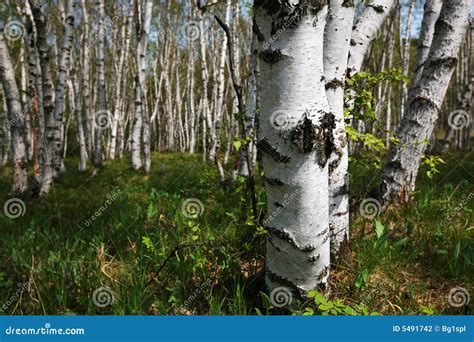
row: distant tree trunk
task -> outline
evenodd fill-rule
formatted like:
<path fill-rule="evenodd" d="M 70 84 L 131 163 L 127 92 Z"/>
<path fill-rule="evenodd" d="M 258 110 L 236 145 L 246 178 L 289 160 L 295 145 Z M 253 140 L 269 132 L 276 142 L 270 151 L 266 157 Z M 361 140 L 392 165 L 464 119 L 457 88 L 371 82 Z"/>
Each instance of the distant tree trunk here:
<path fill-rule="evenodd" d="M 65 108 L 65 99 L 67 92 L 67 80 L 73 42 L 74 36 L 75 8 L 75 0 L 68 0 L 65 16 L 63 41 L 62 41 L 60 57 L 58 64 L 58 73 L 56 85 L 54 108 L 54 126 L 48 128 L 46 133 L 48 137 L 48 148 L 51 152 L 51 163 L 55 173 L 61 173 L 63 161 L 62 155 L 63 151 L 63 120 Z"/>
<path fill-rule="evenodd" d="M 438 117 L 439 111 L 446 93 L 452 74 L 457 63 L 457 55 L 466 31 L 470 7 L 470 0 L 454 0 L 444 2 L 439 18 L 435 26 L 435 31 L 431 49 L 424 65 L 422 74 L 417 83 L 412 85 L 413 93 L 410 94 L 405 115 L 403 117 L 398 133 L 399 143 L 391 149 L 388 161 L 382 169 L 382 180 L 380 190 L 380 197 L 385 202 L 408 202 L 415 187 L 415 183 L 421 159 L 426 149 L 425 141 L 430 139 Z"/>
<path fill-rule="evenodd" d="M 89 39 L 91 39 L 89 35 L 89 18 L 88 9 L 86 5 L 86 0 L 82 0 L 82 8 L 84 24 L 83 27 L 82 50 L 82 60 L 81 87 L 83 96 L 82 97 L 82 107 L 85 120 L 86 142 L 89 156 L 91 156 L 94 150 L 94 144 L 93 135 L 94 127 L 90 103 L 91 103 L 90 86 L 90 79 L 89 81 L 90 71 L 89 65 L 90 59 L 90 43 Z"/>
<path fill-rule="evenodd" d="M 327 11 L 326 1 L 293 1 L 291 8 L 284 5 L 286 1 L 279 0 L 274 2 L 257 1 L 255 13 L 256 30 L 259 35 L 260 77 L 260 88 L 266 90 L 261 96 L 261 110 L 259 120 L 259 147 L 262 158 L 266 182 L 268 216 L 265 225 L 268 232 L 266 260 L 266 282 L 269 288 L 288 287 L 297 297 L 303 297 L 312 289 L 326 290 L 330 264 L 328 168 L 328 161 L 334 149 L 333 144 L 334 115 L 330 113 L 323 76 L 323 42 Z M 287 28 L 285 17 L 291 18 L 292 25 Z"/>
<path fill-rule="evenodd" d="M 48 22 L 46 17 L 35 0 L 30 0 L 30 4 L 34 18 L 35 26 L 37 34 L 36 45 L 39 56 L 39 61 L 41 73 L 41 86 L 44 117 L 40 119 L 44 127 L 43 134 L 40 138 L 40 144 L 41 176 L 41 182 L 39 192 L 40 196 L 49 192 L 53 183 L 54 171 L 52 167 L 52 156 L 53 150 L 50 149 L 51 141 L 54 137 L 47 132 L 51 132 L 55 125 L 54 114 L 54 88 L 52 80 L 50 62 L 50 49 L 47 40 L 47 30 Z"/>
<path fill-rule="evenodd" d="M 202 92 L 200 104 L 200 113 L 202 120 L 202 126 L 203 128 L 202 137 L 203 161 L 207 156 L 207 128 L 212 126 L 211 119 L 209 104 L 208 92 L 209 74 L 206 55 L 207 53 L 207 32 L 205 27 L 204 18 L 203 12 L 200 10 L 197 12 L 199 20 L 200 40 L 199 42 L 200 46 L 200 58 L 202 86 Z"/>
<path fill-rule="evenodd" d="M 249 65 L 249 74 L 247 80 L 247 94 L 245 116 L 245 131 L 247 136 L 250 140 L 247 150 L 241 148 L 239 151 L 239 167 L 238 174 L 242 176 L 249 176 L 246 153 L 250 154 L 248 160 L 252 161 L 252 155 L 254 154 L 255 146 L 255 135 L 254 131 L 255 123 L 255 117 L 257 110 L 257 97 L 258 99 L 257 90 L 258 66 L 258 48 L 257 39 L 258 39 L 252 29 Z M 254 165 L 250 165 L 251 169 Z"/>
<path fill-rule="evenodd" d="M 215 161 L 219 172 L 221 184 L 225 181 L 225 176 L 220 155 L 221 153 L 221 127 L 224 108 L 225 77 L 224 77 L 226 61 L 226 45 L 227 39 L 224 33 L 222 39 L 221 52 L 218 65 L 216 82 L 217 84 L 217 89 L 215 105 L 215 113 L 214 126 L 212 138 L 212 146 L 210 152 L 210 159 Z M 225 20 L 225 24 L 228 25 L 230 20 L 231 8 L 232 5 L 231 0 L 227 0 Z"/>
<path fill-rule="evenodd" d="M 134 6 L 130 6 L 130 12 L 126 19 L 125 19 L 121 29 L 121 35 L 120 54 L 116 76 L 115 101 L 113 116 L 111 120 L 111 125 L 110 142 L 108 148 L 108 156 L 111 160 L 115 159 L 117 152 L 117 137 L 118 127 L 122 117 L 121 111 L 123 102 L 122 97 L 124 69 L 129 47 L 131 36 L 131 31 L 133 19 L 133 10 Z M 126 14 L 126 5 L 124 2 L 122 12 L 124 17 Z"/>
<path fill-rule="evenodd" d="M 137 72 L 135 85 L 136 89 L 135 115 L 132 134 L 132 162 L 133 168 L 137 170 L 144 167 L 146 172 L 148 172 L 151 164 L 150 153 L 149 120 L 146 103 L 146 86 L 145 82 L 146 72 L 146 51 L 150 26 L 151 20 L 152 4 L 151 0 L 144 1 L 136 0 L 136 9 L 138 46 L 136 58 L 137 62 Z M 144 158 L 142 161 L 141 152 L 142 138 L 143 140 Z"/>
<path fill-rule="evenodd" d="M 324 74 L 326 82 L 326 93 L 331 111 L 335 116 L 334 143 L 334 150 L 329 161 L 329 224 L 331 235 L 331 250 L 336 256 L 339 252 L 341 244 L 349 240 L 349 201 L 348 188 L 349 184 L 348 169 L 348 144 L 344 116 L 344 88 L 354 13 L 354 2 L 343 0 L 335 0 L 330 2 L 324 40 Z"/>
<path fill-rule="evenodd" d="M 84 130 L 82 117 L 81 102 L 81 96 L 77 79 L 76 70 L 74 63 L 73 63 L 70 71 L 70 75 L 71 75 L 69 84 L 70 84 L 71 103 L 70 103 L 72 111 L 73 111 L 76 119 L 77 138 L 79 145 L 80 154 L 79 171 L 84 171 L 87 167 L 87 161 L 88 157 L 87 152 L 87 148 Z"/>
<path fill-rule="evenodd" d="M 93 165 L 99 167 L 103 165 L 102 146 L 102 135 L 104 128 L 102 125 L 104 121 L 107 122 L 111 119 L 104 117 L 109 115 L 108 114 L 106 106 L 106 96 L 105 73 L 105 62 L 104 58 L 105 40 L 105 29 L 104 25 L 105 17 L 105 8 L 104 0 L 95 1 L 98 9 L 98 35 L 99 37 L 97 43 L 97 94 L 98 110 L 95 114 L 93 119 L 95 131 L 95 144 L 92 159 Z"/>
<path fill-rule="evenodd" d="M 25 129 L 24 124 L 23 112 L 20 100 L 20 94 L 15 79 L 13 66 L 9 52 L 5 42 L 3 32 L 0 32 L 0 76 L 4 90 L 8 111 L 7 119 L 8 117 L 7 127 L 10 131 L 11 137 L 11 145 L 13 169 L 13 178 L 12 195 L 16 197 L 24 195 L 28 188 L 27 161 L 26 148 L 24 140 Z"/>

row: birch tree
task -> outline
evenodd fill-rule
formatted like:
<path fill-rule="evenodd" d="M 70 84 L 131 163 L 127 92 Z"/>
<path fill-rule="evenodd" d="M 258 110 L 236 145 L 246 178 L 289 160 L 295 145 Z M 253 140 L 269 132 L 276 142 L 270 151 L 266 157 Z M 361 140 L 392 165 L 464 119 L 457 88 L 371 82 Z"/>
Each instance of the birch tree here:
<path fill-rule="evenodd" d="M 396 0 L 372 0 L 366 7 L 361 15 L 355 24 L 352 32 L 350 52 L 348 62 L 348 70 L 350 75 L 360 71 L 366 54 L 371 43 L 376 38 L 378 33 L 390 12 L 394 7 L 396 3 Z"/>
<path fill-rule="evenodd" d="M 261 95 L 261 107 L 258 143 L 261 152 L 266 182 L 267 208 L 269 216 L 266 221 L 266 228 L 268 232 L 266 260 L 267 266 L 266 281 L 270 290 L 281 286 L 290 287 L 297 296 L 305 296 L 309 290 L 317 288 L 322 291 L 326 290 L 329 271 L 329 218 L 328 161 L 333 150 L 333 139 L 334 117 L 331 113 L 325 91 L 323 67 L 323 42 L 327 11 L 326 1 L 280 1 L 264 2 L 256 0 L 255 29 L 259 36 L 260 78 L 261 88 L 266 88 L 266 92 Z M 272 82 L 273 79 L 286 80 L 283 82 Z"/>
<path fill-rule="evenodd" d="M 339 251 L 340 245 L 349 238 L 349 201 L 348 188 L 349 184 L 348 169 L 348 145 L 344 117 L 344 88 L 352 28 L 354 13 L 354 3 L 346 0 L 336 0 L 329 3 L 329 10 L 324 39 L 324 74 L 326 82 L 326 92 L 330 108 L 335 117 L 334 142 L 334 149 L 329 162 L 329 224 L 331 235 L 331 247 L 333 252 Z"/>
<path fill-rule="evenodd" d="M 109 119 L 106 104 L 105 66 L 104 54 L 105 44 L 105 5 L 104 0 L 99 0 L 95 2 L 98 9 L 98 31 L 97 54 L 97 94 L 98 110 L 95 114 L 93 119 L 95 132 L 95 144 L 92 156 L 92 164 L 99 167 L 103 164 L 102 147 L 102 135 L 104 127 L 103 124 L 109 122 L 110 118 Z"/>
<path fill-rule="evenodd" d="M 382 180 L 380 190 L 380 198 L 386 202 L 408 202 L 415 187 L 415 183 L 421 159 L 426 149 L 426 141 L 431 137 L 437 120 L 439 112 L 453 72 L 457 63 L 457 55 L 466 31 L 470 9 L 470 0 L 465 0 L 444 1 L 438 20 L 435 25 L 434 38 L 420 78 L 412 87 L 413 91 L 409 97 L 407 108 L 398 131 L 400 143 L 391 148 L 388 160 L 382 171 Z"/>
<path fill-rule="evenodd" d="M 21 196 L 26 193 L 28 186 L 27 164 L 26 147 L 24 137 L 25 132 L 24 123 L 23 112 L 21 104 L 19 91 L 15 80 L 13 64 L 5 40 L 3 30 L 0 33 L 0 76 L 5 95 L 8 112 L 7 119 L 8 119 L 6 127 L 10 131 L 11 147 L 12 152 L 11 157 L 13 165 L 13 179 L 12 196 Z"/>

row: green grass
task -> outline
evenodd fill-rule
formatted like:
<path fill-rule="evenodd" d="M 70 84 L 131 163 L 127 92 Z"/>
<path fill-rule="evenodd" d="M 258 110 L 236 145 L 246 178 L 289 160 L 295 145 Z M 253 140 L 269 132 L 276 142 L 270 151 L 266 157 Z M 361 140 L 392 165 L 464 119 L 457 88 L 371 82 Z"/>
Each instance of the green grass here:
<path fill-rule="evenodd" d="M 25 200 L 26 214 L 13 220 L 0 212 L 1 241 L 0 246 L 0 303 L 11 303 L 0 308 L 4 314 L 232 314 L 283 313 L 266 305 L 263 270 L 264 266 L 264 236 L 250 220 L 250 205 L 243 184 L 227 190 L 219 186 L 214 165 L 202 163 L 198 155 L 156 153 L 153 157 L 153 168 L 149 176 L 131 170 L 129 160 L 108 162 L 98 171 L 76 172 L 77 160 L 69 159 L 66 166 L 68 170 L 54 186 L 53 191 L 45 198 Z M 452 287 L 461 286 L 473 293 L 474 260 L 472 199 L 457 210 L 453 210 L 474 190 L 470 171 L 474 169 L 474 157 L 460 154 L 445 158 L 447 162 L 433 180 L 421 175 L 415 203 L 383 212 L 375 219 L 365 219 L 357 213 L 360 200 L 367 197 L 366 189 L 376 185 L 376 171 L 357 165 L 351 169 L 352 181 L 351 251 L 333 265 L 331 297 L 351 306 L 364 305 L 368 310 L 386 314 L 467 314 L 470 307 L 454 308 L 447 303 L 447 294 Z M 103 308 L 94 305 L 93 292 L 102 286 L 113 290 L 114 303 Z M 183 213 L 183 201 L 194 198 L 201 200 L 203 211 L 200 216 L 188 218 Z M 2 169 L 0 175 L 0 188 L 10 188 L 10 170 Z M 262 181 L 258 180 L 259 209 L 265 208 Z M 304 303 L 292 309 L 296 314 L 315 304 Z M 0 193 L 0 205 L 9 199 L 7 191 Z M 442 225 L 442 219 L 455 212 L 448 224 Z M 375 221 L 379 222 L 379 236 L 374 232 Z"/>

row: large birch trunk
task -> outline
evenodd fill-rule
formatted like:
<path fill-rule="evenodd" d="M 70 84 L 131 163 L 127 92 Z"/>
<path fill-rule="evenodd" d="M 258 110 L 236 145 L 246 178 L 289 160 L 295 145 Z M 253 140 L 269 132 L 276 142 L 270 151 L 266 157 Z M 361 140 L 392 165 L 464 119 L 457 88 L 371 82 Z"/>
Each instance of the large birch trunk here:
<path fill-rule="evenodd" d="M 261 96 L 261 111 L 259 121 L 259 146 L 265 171 L 268 217 L 265 224 L 268 232 L 266 260 L 266 281 L 269 288 L 273 289 L 283 286 L 291 289 L 296 296 L 303 297 L 312 289 L 326 290 L 330 264 L 329 227 L 328 160 L 333 150 L 334 116 L 330 113 L 323 77 L 323 42 L 327 11 L 326 1 L 292 1 L 291 7 L 287 1 L 256 2 L 255 29 L 259 34 L 260 78 L 260 88 L 266 90 Z M 285 16 L 293 23 L 288 26 Z"/>
<path fill-rule="evenodd" d="M 457 63 L 457 57 L 468 23 L 470 0 L 453 0 L 444 2 L 439 18 L 435 26 L 435 31 L 431 49 L 424 65 L 421 77 L 416 84 L 411 85 L 413 92 L 410 94 L 405 115 L 403 117 L 398 133 L 399 143 L 391 149 L 388 161 L 383 168 L 380 196 L 384 202 L 408 202 L 415 187 L 415 183 L 421 159 L 426 149 L 425 141 L 430 139 L 434 129 L 442 103 L 444 98 L 453 72 Z"/>

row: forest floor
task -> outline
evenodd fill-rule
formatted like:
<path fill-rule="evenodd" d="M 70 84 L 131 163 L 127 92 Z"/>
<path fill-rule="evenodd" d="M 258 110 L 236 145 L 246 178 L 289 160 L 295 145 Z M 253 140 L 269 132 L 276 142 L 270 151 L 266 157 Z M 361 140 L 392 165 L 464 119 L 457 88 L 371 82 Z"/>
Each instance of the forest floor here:
<path fill-rule="evenodd" d="M 383 211 L 376 218 L 364 218 L 359 212 L 360 200 L 369 197 L 368 190 L 377 184 L 376 169 L 356 163 L 351 166 L 351 250 L 332 265 L 330 302 L 317 297 L 314 301 L 292 305 L 291 311 L 272 308 L 265 293 L 263 272 L 265 231 L 255 225 L 250 215 L 249 200 L 242 180 L 229 190 L 217 183 L 217 174 L 213 165 L 202 163 L 200 155 L 154 153 L 150 175 L 131 170 L 129 160 L 108 161 L 99 171 L 76 172 L 77 160 L 69 159 L 66 165 L 68 170 L 55 185 L 52 192 L 42 199 L 26 199 L 24 216 L 10 218 L 0 211 L 0 305 L 0 313 L 15 314 L 274 314 L 282 313 L 331 314 L 341 311 L 330 308 L 342 308 L 346 313 L 415 314 L 474 314 L 473 305 L 457 308 L 448 304 L 447 295 L 452 288 L 463 287 L 474 296 L 474 214 L 472 204 L 474 200 L 474 153 L 458 152 L 442 157 L 447 163 L 440 166 L 440 173 L 429 179 L 422 169 L 418 182 L 415 203 Z M 10 189 L 10 171 L 4 168 L 0 172 L 0 189 Z M 190 217 L 183 206 L 190 198 L 197 206 L 199 216 Z M 265 199 L 261 179 L 257 179 L 259 208 L 263 213 Z M 0 200 L 2 206 L 9 199 L 8 191 L 2 190 Z"/>

